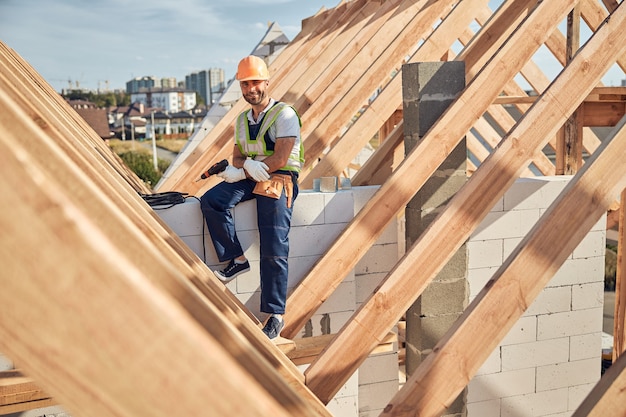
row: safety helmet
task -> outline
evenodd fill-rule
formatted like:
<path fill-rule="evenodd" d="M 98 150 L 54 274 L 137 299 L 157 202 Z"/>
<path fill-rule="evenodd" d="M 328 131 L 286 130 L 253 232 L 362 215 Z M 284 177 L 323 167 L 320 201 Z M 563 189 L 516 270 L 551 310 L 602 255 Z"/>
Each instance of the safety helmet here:
<path fill-rule="evenodd" d="M 264 60 L 256 56 L 251 55 L 244 58 L 239 62 L 236 77 L 237 81 L 264 80 L 269 80 L 269 72 Z"/>

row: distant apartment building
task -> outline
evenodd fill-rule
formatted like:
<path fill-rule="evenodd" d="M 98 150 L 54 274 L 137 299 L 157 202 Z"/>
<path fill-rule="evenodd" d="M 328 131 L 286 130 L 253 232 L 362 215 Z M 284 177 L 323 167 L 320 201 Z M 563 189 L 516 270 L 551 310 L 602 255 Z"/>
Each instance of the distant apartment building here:
<path fill-rule="evenodd" d="M 151 76 L 145 76 L 143 77 L 137 77 L 131 80 L 126 83 L 126 90 L 127 94 L 130 94 L 138 92 L 142 89 L 147 89 L 152 88 L 161 87 L 161 81 L 155 77 Z"/>
<path fill-rule="evenodd" d="M 140 103 L 147 107 L 160 108 L 167 112 L 174 113 L 193 109 L 196 105 L 196 92 L 187 89 L 175 88 L 147 88 L 131 94 L 131 102 L 136 103 Z"/>
<path fill-rule="evenodd" d="M 177 82 L 175 77 L 164 77 L 166 78 L 161 78 L 161 82 L 160 87 L 163 88 L 176 88 L 178 87 Z"/>
<path fill-rule="evenodd" d="M 207 105 L 214 104 L 225 89 L 225 81 L 224 70 L 220 68 L 212 68 L 210 69 L 192 73 L 185 77 L 185 87 L 190 90 L 196 91 L 202 98 Z"/>

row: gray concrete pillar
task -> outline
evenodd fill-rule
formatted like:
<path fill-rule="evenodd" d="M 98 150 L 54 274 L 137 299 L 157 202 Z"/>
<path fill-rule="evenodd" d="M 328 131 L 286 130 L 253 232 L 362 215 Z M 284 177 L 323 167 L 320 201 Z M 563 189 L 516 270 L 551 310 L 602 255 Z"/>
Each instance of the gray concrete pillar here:
<path fill-rule="evenodd" d="M 465 244 L 463 245 L 410 309 L 406 312 L 406 371 L 409 376 L 430 352 L 438 341 L 460 315 L 468 303 L 467 266 L 467 256 Z M 430 62 L 406 64 L 402 69 L 405 152 L 407 155 L 421 140 L 426 133 L 465 87 L 465 67 L 464 62 Z M 405 211 L 406 227 L 406 244 L 407 250 L 411 246 L 445 206 L 446 202 L 467 182 L 466 169 L 467 150 L 464 137 L 454 150 L 408 204 Z M 461 416 L 465 414 L 464 392 L 448 409 L 446 416 Z"/>

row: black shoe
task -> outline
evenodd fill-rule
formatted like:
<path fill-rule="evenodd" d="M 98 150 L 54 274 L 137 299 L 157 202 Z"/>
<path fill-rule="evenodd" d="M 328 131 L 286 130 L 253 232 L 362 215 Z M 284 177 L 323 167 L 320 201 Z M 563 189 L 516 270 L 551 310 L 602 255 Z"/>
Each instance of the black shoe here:
<path fill-rule="evenodd" d="M 267 335 L 270 340 L 274 339 L 279 336 L 280 333 L 284 326 L 284 320 L 278 318 L 273 316 L 271 316 L 266 323 L 262 331 Z"/>
<path fill-rule="evenodd" d="M 224 269 L 220 271 L 218 270 L 214 271 L 215 275 L 223 282 L 228 282 L 233 279 L 238 275 L 242 273 L 250 270 L 250 266 L 247 260 L 243 263 L 237 264 L 233 258 L 229 263 Z"/>

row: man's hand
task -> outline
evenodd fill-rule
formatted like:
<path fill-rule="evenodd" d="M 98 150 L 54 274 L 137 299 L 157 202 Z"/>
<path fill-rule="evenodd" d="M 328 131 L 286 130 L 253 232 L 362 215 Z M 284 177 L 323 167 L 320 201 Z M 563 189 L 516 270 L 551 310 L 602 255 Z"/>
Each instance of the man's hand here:
<path fill-rule="evenodd" d="M 267 180 L 271 177 L 268 172 L 269 169 L 267 165 L 261 161 L 256 161 L 251 159 L 247 159 L 243 165 L 244 168 L 247 172 L 254 180 L 259 182 Z"/>
<path fill-rule="evenodd" d="M 228 183 L 232 183 L 237 182 L 246 178 L 245 172 L 243 168 L 236 168 L 229 164 L 225 169 L 225 170 L 215 175 L 221 178 Z"/>

